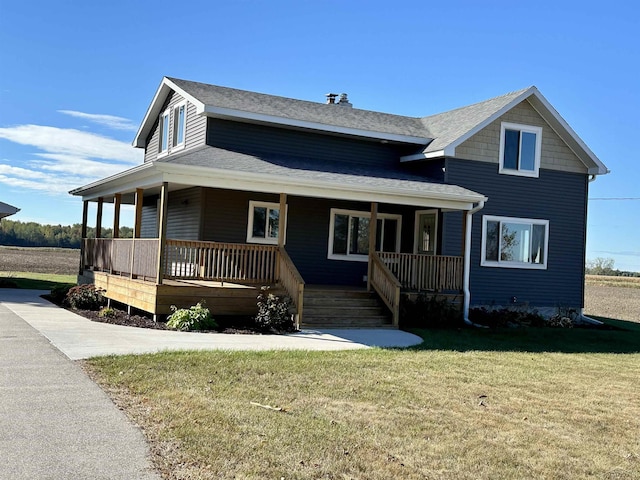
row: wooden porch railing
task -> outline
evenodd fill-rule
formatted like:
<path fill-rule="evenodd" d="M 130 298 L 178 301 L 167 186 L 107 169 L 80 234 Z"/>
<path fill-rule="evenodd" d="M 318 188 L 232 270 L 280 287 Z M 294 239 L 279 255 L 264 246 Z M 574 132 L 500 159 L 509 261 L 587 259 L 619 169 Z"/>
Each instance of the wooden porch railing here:
<path fill-rule="evenodd" d="M 272 283 L 276 281 L 276 270 L 278 251 L 278 247 L 269 245 L 241 244 L 213 242 L 174 240 L 166 240 L 164 263 L 164 277 L 171 279 L 197 279 L 219 281 L 239 281 L 251 283 Z"/>
<path fill-rule="evenodd" d="M 381 258 L 379 253 L 375 252 L 370 254 L 369 259 L 371 266 L 371 275 L 370 284 L 378 294 L 391 311 L 392 315 L 392 322 L 394 326 L 398 326 L 399 322 L 400 291 L 401 285 L 398 280 L 385 264 Z"/>
<path fill-rule="evenodd" d="M 463 257 L 396 253 L 380 252 L 379 256 L 382 261 L 401 283 L 403 288 L 421 291 L 425 290 L 438 291 L 445 291 L 449 290 L 458 291 L 462 290 L 463 268 Z"/>
<path fill-rule="evenodd" d="M 296 308 L 297 316 L 297 325 L 298 329 L 303 313 L 303 303 L 305 282 L 286 251 L 283 247 L 279 247 L 277 277 L 291 299 Z"/>
<path fill-rule="evenodd" d="M 122 239 L 90 238 L 83 240 L 83 250 L 82 267 L 100 271 L 124 275 L 146 278 L 155 278 L 157 272 L 156 261 L 158 253 L 158 239 Z"/>

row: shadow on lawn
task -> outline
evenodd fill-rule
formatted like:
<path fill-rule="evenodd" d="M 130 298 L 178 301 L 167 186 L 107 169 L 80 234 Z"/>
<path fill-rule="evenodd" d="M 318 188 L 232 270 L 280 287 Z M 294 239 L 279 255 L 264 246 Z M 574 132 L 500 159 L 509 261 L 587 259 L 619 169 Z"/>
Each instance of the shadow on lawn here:
<path fill-rule="evenodd" d="M 409 349 L 418 350 L 488 351 L 545 352 L 578 353 L 640 353 L 640 323 L 593 317 L 605 322 L 605 328 L 574 328 L 570 329 L 554 328 L 536 328 L 530 327 L 520 328 L 482 329 L 468 327 L 457 329 L 448 329 L 410 330 L 424 339 L 424 343 Z"/>

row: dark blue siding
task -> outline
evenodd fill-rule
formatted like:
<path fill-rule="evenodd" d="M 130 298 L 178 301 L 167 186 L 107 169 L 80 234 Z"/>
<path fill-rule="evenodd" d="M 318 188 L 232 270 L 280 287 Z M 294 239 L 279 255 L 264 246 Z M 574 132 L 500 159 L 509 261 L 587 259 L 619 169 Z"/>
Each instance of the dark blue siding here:
<path fill-rule="evenodd" d="M 321 162 L 328 161 L 333 162 L 337 161 L 357 165 L 396 168 L 401 155 L 415 152 L 416 147 L 401 147 L 390 144 L 328 135 L 322 135 L 306 131 L 290 130 L 259 125 L 214 119 L 209 119 L 207 129 L 207 144 L 214 146 L 244 153 L 275 154 L 294 156 Z"/>
<path fill-rule="evenodd" d="M 586 216 L 586 204 L 588 184 L 586 175 L 547 170 L 540 170 L 539 178 L 518 177 L 498 174 L 498 164 L 451 159 L 447 163 L 446 181 L 483 193 L 489 198 L 484 208 L 474 215 L 472 231 L 471 280 L 471 304 L 506 304 L 514 295 L 520 302 L 529 302 L 531 306 L 545 307 L 564 306 L 583 307 Z M 549 240 L 547 270 L 512 269 L 480 266 L 481 254 L 482 215 L 492 215 L 549 220 Z M 447 248 L 459 248 L 450 244 L 453 238 L 458 244 L 462 229 L 460 220 L 456 220 L 453 214 L 447 213 L 443 234 L 447 240 Z"/>

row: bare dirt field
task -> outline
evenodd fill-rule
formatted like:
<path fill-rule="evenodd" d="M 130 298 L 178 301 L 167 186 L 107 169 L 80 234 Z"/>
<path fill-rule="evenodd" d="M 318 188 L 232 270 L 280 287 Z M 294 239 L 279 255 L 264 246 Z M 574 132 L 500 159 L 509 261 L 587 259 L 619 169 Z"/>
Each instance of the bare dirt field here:
<path fill-rule="evenodd" d="M 80 251 L 76 249 L 48 248 L 38 248 L 8 247 L 0 246 L 0 272 L 26 272 L 52 274 L 65 274 L 72 275 L 77 274 L 80 260 Z"/>
<path fill-rule="evenodd" d="M 590 315 L 629 321 L 640 322 L 640 278 L 607 277 L 597 276 L 587 276 L 585 288 L 585 314 Z"/>

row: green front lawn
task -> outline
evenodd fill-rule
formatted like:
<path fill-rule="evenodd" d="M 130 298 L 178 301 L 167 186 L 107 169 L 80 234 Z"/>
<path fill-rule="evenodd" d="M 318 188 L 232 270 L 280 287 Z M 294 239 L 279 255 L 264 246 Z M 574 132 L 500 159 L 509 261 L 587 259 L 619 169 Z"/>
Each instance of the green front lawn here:
<path fill-rule="evenodd" d="M 17 288 L 24 289 L 50 290 L 56 286 L 63 285 L 75 285 L 77 280 L 76 275 L 68 275 L 41 273 L 24 272 L 0 272 L 0 286 L 6 285 L 6 282 L 12 282 L 16 284 Z"/>

